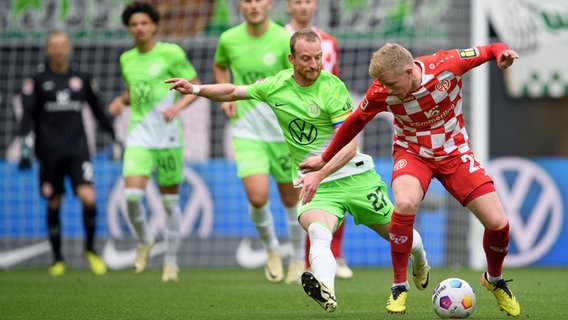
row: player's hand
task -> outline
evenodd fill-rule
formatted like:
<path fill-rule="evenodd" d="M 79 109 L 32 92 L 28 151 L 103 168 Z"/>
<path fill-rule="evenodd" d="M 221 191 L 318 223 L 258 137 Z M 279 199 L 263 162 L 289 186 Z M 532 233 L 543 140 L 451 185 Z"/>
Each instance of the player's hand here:
<path fill-rule="evenodd" d="M 124 146 L 122 142 L 118 137 L 114 137 L 113 141 L 111 145 L 111 160 L 115 162 L 120 162 L 122 159 L 124 151 Z"/>
<path fill-rule="evenodd" d="M 117 116 L 121 114 L 124 111 L 125 105 L 124 105 L 122 96 L 121 96 L 114 98 L 111 102 L 109 106 L 109 113 L 113 116 Z"/>
<path fill-rule="evenodd" d="M 18 166 L 19 171 L 28 171 L 31 169 L 32 165 L 32 156 L 31 149 L 27 143 L 26 142 L 22 142 L 21 153 L 20 160 Z"/>
<path fill-rule="evenodd" d="M 322 156 L 314 156 L 307 158 L 307 159 L 298 165 L 300 169 L 303 174 L 316 171 L 322 168 L 326 163 L 321 157 Z"/>
<path fill-rule="evenodd" d="M 507 49 L 509 50 L 504 50 L 500 55 L 498 62 L 498 67 L 501 69 L 505 69 L 512 65 L 515 59 L 518 59 L 519 57 L 518 53 L 513 50 Z"/>
<path fill-rule="evenodd" d="M 166 108 L 162 113 L 162 115 L 165 121 L 169 121 L 168 122 L 173 120 L 177 117 L 178 113 L 178 109 L 177 111 L 174 107 L 168 107 L 170 108 Z"/>
<path fill-rule="evenodd" d="M 232 118 L 236 116 L 236 103 L 233 101 L 229 101 L 231 102 L 225 102 L 221 103 L 221 110 L 230 118 Z"/>
<path fill-rule="evenodd" d="M 171 78 L 166 80 L 165 79 L 165 83 L 171 83 L 169 90 L 176 90 L 181 93 L 186 95 L 194 93 L 193 92 L 193 84 L 187 80 L 182 78 Z"/>
<path fill-rule="evenodd" d="M 303 185 L 299 195 L 299 199 L 303 205 L 307 205 L 306 204 L 312 201 L 317 191 L 317 189 L 321 181 L 320 176 L 316 173 L 312 173 L 312 174 L 304 176 L 297 180 L 294 185 L 297 186 Z"/>

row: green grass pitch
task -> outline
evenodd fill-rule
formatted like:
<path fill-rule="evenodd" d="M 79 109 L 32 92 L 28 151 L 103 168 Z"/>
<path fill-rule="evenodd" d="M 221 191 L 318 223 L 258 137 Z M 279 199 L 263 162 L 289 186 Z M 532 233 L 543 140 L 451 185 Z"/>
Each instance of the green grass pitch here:
<path fill-rule="evenodd" d="M 438 319 L 431 307 L 431 294 L 436 284 L 445 278 L 458 277 L 467 280 L 475 290 L 477 298 L 476 308 L 470 319 L 507 319 L 506 313 L 500 312 L 493 296 L 482 287 L 479 279 L 481 272 L 464 269 L 432 269 L 429 287 L 421 292 L 412 286 L 407 302 L 407 313 L 403 315 L 390 315 L 386 313 L 385 306 L 392 280 L 390 268 L 354 269 L 355 275 L 352 280 L 336 280 L 337 311 L 329 315 L 303 292 L 301 285 L 271 284 L 265 280 L 262 269 L 182 269 L 179 283 L 164 283 L 160 280 L 161 270 L 156 269 L 148 270 L 143 275 L 134 275 L 128 270 L 110 271 L 104 276 L 94 276 L 86 269 L 71 269 L 62 277 L 49 276 L 46 269 L 16 269 L 0 272 L 0 319 L 270 319 Z M 566 268 L 519 268 L 505 270 L 505 279 L 514 279 L 510 286 L 521 304 L 521 314 L 519 319 L 563 319 L 566 315 L 566 295 L 568 291 L 568 273 Z"/>

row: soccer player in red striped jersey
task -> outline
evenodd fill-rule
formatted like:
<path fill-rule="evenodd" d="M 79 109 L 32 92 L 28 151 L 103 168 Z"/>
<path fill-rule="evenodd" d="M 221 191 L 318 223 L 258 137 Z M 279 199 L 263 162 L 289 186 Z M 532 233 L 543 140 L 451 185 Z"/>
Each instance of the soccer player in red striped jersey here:
<path fill-rule="evenodd" d="M 284 26 L 292 34 L 299 30 L 306 28 L 311 29 L 319 36 L 322 48 L 322 69 L 329 72 L 338 77 L 340 76 L 339 71 L 339 51 L 336 39 L 322 30 L 313 25 L 314 15 L 318 7 L 317 0 L 288 0 L 287 6 L 287 10 L 290 16 L 290 22 Z M 331 249 L 337 263 L 336 277 L 342 279 L 349 279 L 353 277 L 353 271 L 350 269 L 342 255 L 342 245 L 344 232 L 346 223 L 343 223 L 333 234 Z M 306 255 L 305 259 L 307 268 L 310 268 L 309 255 L 309 250 L 310 244 L 308 235 L 306 238 Z"/>
<path fill-rule="evenodd" d="M 378 112 L 391 112 L 394 116 L 394 164 L 391 184 L 393 190 L 395 207 L 389 231 L 394 278 L 390 296 L 386 308 L 389 313 L 405 313 L 409 286 L 406 278 L 407 264 L 416 213 L 433 177 L 438 179 L 447 190 L 476 216 L 484 227 L 483 245 L 487 262 L 487 269 L 482 275 L 482 284 L 493 293 L 501 310 L 512 316 L 520 315 L 520 305 L 502 277 L 503 262 L 508 252 L 509 238 L 509 223 L 492 181 L 488 174 L 475 158 L 470 148 L 462 112 L 462 77 L 468 71 L 490 60 L 496 60 L 499 69 L 507 69 L 519 55 L 502 42 L 465 49 L 441 50 L 431 55 L 414 58 L 408 50 L 397 44 L 388 43 L 374 53 L 369 66 L 369 73 L 375 79 L 356 111 L 347 118 L 328 148 L 322 155 L 309 158 L 299 166 L 304 173 L 317 170 L 330 160 L 342 147 L 351 141 Z"/>

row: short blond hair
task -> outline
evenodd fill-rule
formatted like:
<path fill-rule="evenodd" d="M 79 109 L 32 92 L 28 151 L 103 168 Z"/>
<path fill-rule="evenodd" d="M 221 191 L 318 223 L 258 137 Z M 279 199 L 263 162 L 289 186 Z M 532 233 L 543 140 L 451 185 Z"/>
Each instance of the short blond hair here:
<path fill-rule="evenodd" d="M 407 49 L 396 43 L 387 43 L 373 54 L 369 67 L 369 75 L 375 79 L 379 79 L 388 71 L 394 71 L 396 75 L 404 71 L 404 67 L 411 66 L 414 60 L 411 54 Z"/>

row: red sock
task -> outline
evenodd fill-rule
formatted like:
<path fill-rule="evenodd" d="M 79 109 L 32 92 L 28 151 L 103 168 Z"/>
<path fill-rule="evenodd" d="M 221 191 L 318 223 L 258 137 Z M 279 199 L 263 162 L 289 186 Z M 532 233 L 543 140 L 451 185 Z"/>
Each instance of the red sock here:
<path fill-rule="evenodd" d="M 394 280 L 393 283 L 403 283 L 407 281 L 406 273 L 407 273 L 408 262 L 413 240 L 413 226 L 415 219 L 415 214 L 400 214 L 396 212 L 393 212 L 390 224 L 389 231 L 392 264 L 394 276 Z"/>
<path fill-rule="evenodd" d="M 483 241 L 483 245 L 486 256 L 487 264 L 487 270 L 488 274 L 494 277 L 502 276 L 502 268 L 504 260 L 508 252 L 508 247 L 510 238 L 509 227 L 509 222 L 507 225 L 500 229 L 492 231 L 486 228 L 484 232 Z"/>
<path fill-rule="evenodd" d="M 344 231 L 345 222 L 341 224 L 341 225 L 333 234 L 333 236 L 331 244 L 331 250 L 335 258 L 341 258 L 342 256 L 341 250 Z"/>

